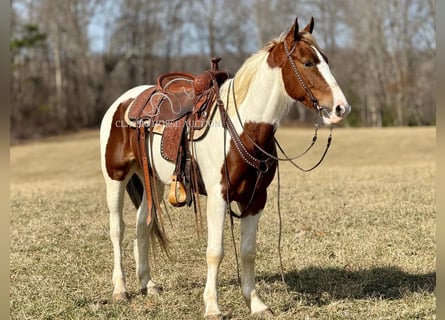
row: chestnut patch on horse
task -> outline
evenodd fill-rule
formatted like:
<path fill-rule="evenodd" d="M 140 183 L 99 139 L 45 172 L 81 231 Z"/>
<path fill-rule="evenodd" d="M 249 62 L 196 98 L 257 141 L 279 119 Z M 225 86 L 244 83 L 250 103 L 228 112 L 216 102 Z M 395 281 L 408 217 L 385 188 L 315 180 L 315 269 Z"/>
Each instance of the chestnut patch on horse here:
<path fill-rule="evenodd" d="M 125 118 L 125 113 L 130 104 L 132 99 L 130 99 L 121 103 L 116 110 L 113 116 L 110 133 L 106 147 L 105 160 L 107 172 L 110 178 L 114 180 L 123 181 L 128 174 L 134 162 L 134 160 L 138 158 L 137 137 L 137 131 L 126 125 Z"/>
<path fill-rule="evenodd" d="M 272 162 L 267 171 L 263 173 L 260 181 L 257 185 L 258 170 L 249 165 L 242 157 L 232 139 L 226 158 L 226 166 L 224 163 L 221 170 L 222 174 L 222 192 L 223 198 L 227 201 L 238 201 L 242 210 L 241 217 L 256 214 L 264 208 L 267 198 L 267 188 L 272 181 L 276 170 L 276 161 Z M 244 131 L 239 135 L 242 142 L 250 154 L 258 159 L 265 159 L 268 157 L 254 146 L 252 139 L 258 145 L 270 154 L 276 155 L 274 136 L 275 129 L 273 125 L 268 123 L 258 123 L 248 122 L 244 124 Z"/>
<path fill-rule="evenodd" d="M 295 64 L 299 70 L 303 80 L 322 105 L 332 105 L 332 98 L 331 89 L 321 73 L 320 73 L 316 67 L 321 61 L 315 51 L 316 49 L 327 63 L 327 57 L 321 51 L 311 34 L 307 32 L 300 32 L 297 40 L 289 39 L 290 34 L 282 41 L 271 44 L 268 50 L 269 54 L 267 58 L 268 65 L 272 68 L 281 68 L 282 77 L 285 89 L 288 95 L 294 99 L 302 102 L 307 106 L 312 106 L 312 102 L 299 82 L 296 78 L 290 62 L 284 48 L 285 41 L 291 53 L 291 57 L 295 62 Z"/>

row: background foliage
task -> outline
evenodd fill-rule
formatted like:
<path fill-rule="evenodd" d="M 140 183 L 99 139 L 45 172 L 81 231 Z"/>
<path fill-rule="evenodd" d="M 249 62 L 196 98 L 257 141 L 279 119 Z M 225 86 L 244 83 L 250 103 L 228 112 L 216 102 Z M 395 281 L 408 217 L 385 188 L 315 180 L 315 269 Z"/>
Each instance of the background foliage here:
<path fill-rule="evenodd" d="M 300 18 L 300 24 L 305 25 L 313 15 L 316 20 L 315 35 L 327 54 L 334 73 L 354 109 L 346 125 L 355 126 L 428 125 L 435 124 L 435 0 L 415 0 L 362 1 L 342 0 L 247 0 L 243 1 L 191 0 L 12 0 L 11 61 L 13 65 L 11 104 L 11 138 L 16 139 L 51 134 L 70 129 L 97 127 L 104 112 L 111 102 L 127 89 L 140 84 L 153 83 L 159 73 L 170 71 L 183 71 L 198 73 L 209 67 L 209 57 L 216 55 L 223 57 L 222 66 L 233 74 L 247 57 L 290 26 L 297 14 Z M 287 122 L 311 122 L 313 117 L 298 104 L 288 115 Z"/>

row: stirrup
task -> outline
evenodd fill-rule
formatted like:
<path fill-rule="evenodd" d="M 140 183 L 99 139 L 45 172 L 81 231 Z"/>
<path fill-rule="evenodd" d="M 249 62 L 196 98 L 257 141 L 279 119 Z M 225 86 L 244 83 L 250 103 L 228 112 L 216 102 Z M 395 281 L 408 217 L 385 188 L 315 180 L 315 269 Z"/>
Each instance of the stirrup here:
<path fill-rule="evenodd" d="M 176 207 L 180 207 L 185 205 L 186 203 L 186 191 L 181 181 L 178 181 L 176 175 L 172 175 L 171 179 L 172 179 L 170 187 L 169 198 L 169 200 L 170 204 Z"/>

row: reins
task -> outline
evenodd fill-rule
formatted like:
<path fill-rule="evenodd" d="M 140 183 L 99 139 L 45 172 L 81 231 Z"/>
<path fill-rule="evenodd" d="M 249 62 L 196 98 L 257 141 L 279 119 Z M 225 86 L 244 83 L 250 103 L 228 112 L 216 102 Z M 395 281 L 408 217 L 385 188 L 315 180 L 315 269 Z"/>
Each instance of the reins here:
<path fill-rule="evenodd" d="M 284 157 L 279 157 L 274 155 L 270 153 L 265 150 L 260 146 L 248 135 L 245 135 L 253 145 L 257 149 L 269 158 L 278 161 L 286 161 L 291 163 L 295 167 L 304 172 L 308 172 L 313 170 L 321 164 L 325 157 L 328 151 L 332 141 L 332 126 L 330 127 L 330 131 L 326 146 L 324 151 L 319 161 L 314 165 L 310 168 L 307 169 L 303 168 L 293 161 L 303 156 L 314 146 L 316 142 L 318 137 L 318 132 L 319 126 L 316 122 L 315 129 L 311 144 L 300 154 L 292 157 L 288 156 L 284 150 L 279 143 L 274 135 L 274 142 Z M 234 108 L 236 112 L 238 120 L 242 128 L 244 129 L 243 123 L 240 115 L 235 96 L 234 91 L 234 85 L 231 84 L 235 82 L 233 78 L 229 86 L 227 96 L 232 86 L 232 97 L 234 104 Z M 229 99 L 227 99 L 228 104 Z"/>
<path fill-rule="evenodd" d="M 278 252 L 282 282 L 286 284 L 282 259 L 281 246 L 282 222 L 280 203 L 280 179 L 279 162 L 284 161 L 288 162 L 298 169 L 304 172 L 312 171 L 320 165 L 324 159 L 328 151 L 332 141 L 332 127 L 331 125 L 329 135 L 325 149 L 319 161 L 309 168 L 303 168 L 293 161 L 303 156 L 314 146 L 317 140 L 319 125 L 315 122 L 315 129 L 311 144 L 300 154 L 292 157 L 288 156 L 277 140 L 275 136 L 273 136 L 275 146 L 281 152 L 282 157 L 272 154 L 259 145 L 247 134 L 245 135 L 251 144 L 258 150 L 267 157 L 265 160 L 259 159 L 252 155 L 241 140 L 228 114 L 229 97 L 231 88 L 234 107 L 239 123 L 244 133 L 244 125 L 240 115 L 235 96 L 234 79 L 232 79 L 227 90 L 226 103 L 225 109 L 218 92 L 216 102 L 220 111 L 221 121 L 224 128 L 224 149 L 226 145 L 226 135 L 228 131 L 237 150 L 245 162 L 257 170 L 257 178 L 247 208 L 249 208 L 254 198 L 255 193 L 260 184 L 263 174 L 269 170 L 269 166 L 276 162 L 278 182 L 277 189 L 277 204 L 279 223 Z M 296 77 L 310 99 L 314 110 L 315 110 L 321 118 L 326 110 L 319 105 L 318 101 L 313 95 L 310 89 L 305 83 L 295 63 L 291 57 L 292 52 L 295 51 L 296 43 L 290 52 L 287 46 L 286 41 L 283 41 L 286 54 Z M 238 257 L 234 232 L 234 227 L 233 218 L 241 218 L 242 216 L 233 212 L 230 205 L 230 197 L 229 193 L 230 179 L 228 171 L 227 159 L 224 155 L 224 160 L 226 183 L 226 199 L 227 205 L 226 210 L 230 217 L 231 232 L 231 236 L 234 246 L 237 269 L 238 281 L 241 282 L 240 277 Z"/>

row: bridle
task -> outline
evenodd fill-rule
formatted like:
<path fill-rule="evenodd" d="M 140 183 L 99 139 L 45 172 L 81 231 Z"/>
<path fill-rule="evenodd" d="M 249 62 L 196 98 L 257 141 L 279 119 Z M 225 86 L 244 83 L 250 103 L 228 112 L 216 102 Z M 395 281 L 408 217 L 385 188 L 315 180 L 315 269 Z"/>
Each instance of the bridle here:
<path fill-rule="evenodd" d="M 302 77 L 296 65 L 294 60 L 292 59 L 292 55 L 297 46 L 297 42 L 296 40 L 294 44 L 291 49 L 290 51 L 288 47 L 285 39 L 283 42 L 285 52 L 293 71 L 301 86 L 309 97 L 311 101 L 313 109 L 317 111 L 320 117 L 324 116 L 323 115 L 323 112 L 326 112 L 325 108 L 324 108 L 319 105 L 318 98 L 317 100 L 308 86 L 307 86 Z"/>
<path fill-rule="evenodd" d="M 279 161 L 286 161 L 291 163 L 295 167 L 300 170 L 304 172 L 308 172 L 313 170 L 321 164 L 324 159 L 331 144 L 332 140 L 332 126 L 330 127 L 330 131 L 327 142 L 326 147 L 319 161 L 314 165 L 310 168 L 303 168 L 293 161 L 305 155 L 315 144 L 317 140 L 319 127 L 318 123 L 315 123 L 315 129 L 311 144 L 300 154 L 292 157 L 288 156 L 284 150 L 279 143 L 274 135 L 274 142 L 276 146 L 280 151 L 283 157 L 279 157 L 266 151 L 265 149 L 260 146 L 248 135 L 246 135 L 247 139 L 253 144 L 255 148 L 268 157 L 266 160 L 257 160 L 256 163 L 261 162 L 269 164 L 270 160 Z M 235 95 L 234 84 L 234 79 L 231 79 L 229 85 L 227 93 L 227 100 L 226 104 L 228 105 L 229 97 L 229 92 L 232 91 L 232 98 L 234 103 L 234 107 L 239 122 L 242 128 L 244 128 L 243 124 L 236 101 Z M 242 149 L 246 150 L 245 146 L 244 146 L 240 140 L 235 137 L 234 142 L 238 150 Z M 238 134 L 232 134 L 230 129 L 229 132 L 232 138 Z M 227 121 L 232 125 L 229 117 L 228 120 L 223 120 L 224 122 Z M 249 154 L 249 157 L 255 158 L 254 157 Z M 319 107 L 320 108 L 316 110 L 321 110 L 323 108 Z M 313 101 L 317 101 L 314 97 Z M 243 156 L 244 160 L 247 157 Z M 256 168 L 255 166 L 251 165 L 252 167 Z M 321 118 L 321 114 L 319 113 L 319 114 Z M 318 105 L 318 102 L 315 103 Z"/>
<path fill-rule="evenodd" d="M 268 171 L 271 166 L 278 165 L 278 161 L 285 161 L 289 162 L 295 167 L 304 172 L 308 172 L 313 170 L 320 165 L 324 159 L 331 144 L 332 138 L 332 125 L 330 128 L 330 132 L 325 149 L 319 161 L 309 169 L 303 168 L 297 164 L 294 160 L 303 156 L 314 146 L 317 139 L 319 125 L 315 123 L 315 131 L 310 145 L 305 151 L 298 155 L 290 158 L 285 152 L 274 136 L 274 144 L 282 154 L 282 158 L 267 151 L 256 143 L 248 134 L 246 136 L 250 143 L 266 157 L 259 159 L 250 153 L 245 145 L 241 140 L 225 108 L 228 108 L 230 91 L 232 91 L 232 95 L 234 106 L 238 120 L 242 128 L 244 128 L 243 122 L 240 116 L 235 96 L 234 79 L 231 79 L 227 90 L 226 103 L 226 107 L 217 92 L 216 103 L 220 112 L 222 124 L 225 129 L 224 132 L 228 132 L 237 150 L 245 162 L 257 171 L 257 178 L 254 190 L 248 205 L 249 208 L 257 187 L 260 183 L 264 174 Z M 304 81 L 296 65 L 291 56 L 296 46 L 296 42 L 290 52 L 284 39 L 284 46 L 286 53 L 295 75 L 304 90 L 311 100 L 313 109 L 317 112 L 320 117 L 323 117 L 324 108 L 319 105 L 318 101 Z M 225 158 L 226 174 L 226 179 L 230 185 L 230 180 L 228 176 L 227 163 Z M 237 216 L 230 209 L 231 216 Z M 224 145 L 226 145 L 226 137 L 224 134 Z"/>

